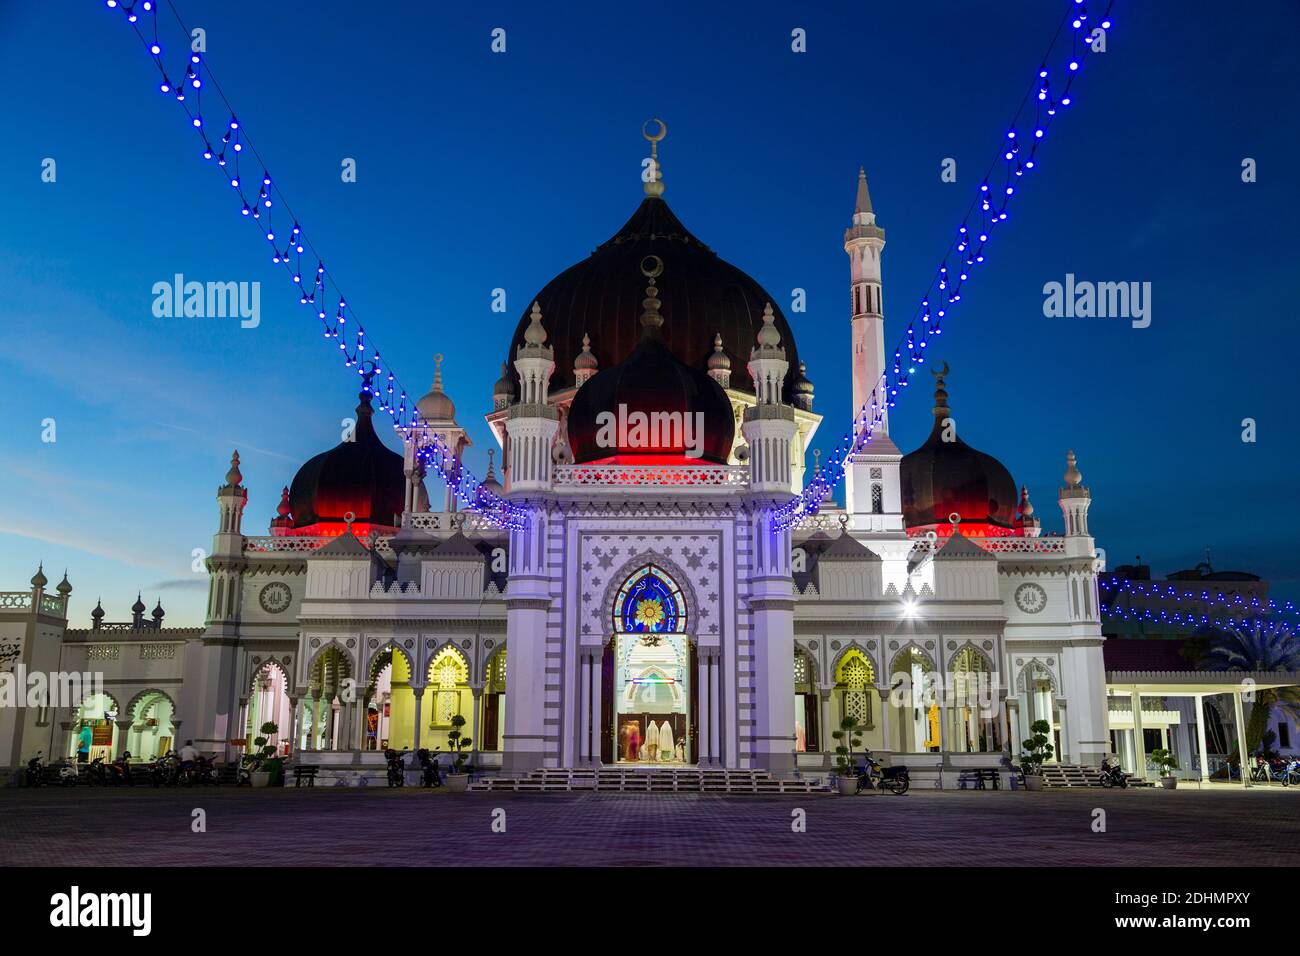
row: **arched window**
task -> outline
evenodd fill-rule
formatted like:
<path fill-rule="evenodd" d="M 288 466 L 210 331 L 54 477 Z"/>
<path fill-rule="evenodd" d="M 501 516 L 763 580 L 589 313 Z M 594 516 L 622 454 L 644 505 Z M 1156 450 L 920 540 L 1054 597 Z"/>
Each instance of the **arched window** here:
<path fill-rule="evenodd" d="M 882 485 L 873 482 L 871 492 L 871 510 L 873 514 L 879 514 L 883 513 L 883 500 Z"/>
<path fill-rule="evenodd" d="M 874 728 L 872 698 L 875 681 L 874 670 L 869 660 L 859 651 L 853 650 L 847 653 L 840 663 L 836 673 L 836 689 L 841 693 L 842 715 L 856 717 L 865 730 Z"/>
<path fill-rule="evenodd" d="M 687 627 L 687 609 L 679 586 L 663 569 L 653 564 L 648 564 L 631 575 L 620 589 L 614 604 L 613 630 L 628 633 L 683 633 Z"/>

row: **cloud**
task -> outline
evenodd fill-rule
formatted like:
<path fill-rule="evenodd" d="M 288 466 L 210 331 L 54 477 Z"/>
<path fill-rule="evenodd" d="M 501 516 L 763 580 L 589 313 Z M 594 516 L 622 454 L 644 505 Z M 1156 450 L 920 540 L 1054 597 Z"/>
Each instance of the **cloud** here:
<path fill-rule="evenodd" d="M 193 578 L 170 579 L 154 583 L 143 589 L 146 591 L 194 591 L 203 592 L 207 590 L 209 585 L 207 577 L 197 575 Z"/>
<path fill-rule="evenodd" d="M 8 534 L 76 550 L 99 557 L 117 561 L 136 567 L 161 572 L 175 572 L 175 566 L 156 561 L 146 553 L 135 553 L 124 550 L 114 542 L 97 540 L 87 535 L 83 530 L 67 533 L 51 529 L 25 526 L 11 520 L 0 522 L 0 534 Z"/>

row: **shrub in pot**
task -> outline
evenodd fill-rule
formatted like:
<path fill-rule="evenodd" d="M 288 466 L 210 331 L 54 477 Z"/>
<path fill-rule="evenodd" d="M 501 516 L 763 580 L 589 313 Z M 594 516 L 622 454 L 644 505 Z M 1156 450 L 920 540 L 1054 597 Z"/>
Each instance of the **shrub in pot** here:
<path fill-rule="evenodd" d="M 456 714 L 451 719 L 451 729 L 448 734 L 448 752 L 453 755 L 453 764 L 445 783 L 450 792 L 464 792 L 468 788 L 469 777 L 465 750 L 472 745 L 472 739 L 463 735 L 461 728 L 465 726 L 466 720 L 462 715 Z"/>
<path fill-rule="evenodd" d="M 1163 786 L 1167 789 L 1176 789 L 1177 779 L 1173 774 L 1173 770 L 1179 769 L 1179 765 L 1175 756 L 1171 751 L 1162 748 L 1152 751 L 1151 760 L 1156 767 Z"/>
<path fill-rule="evenodd" d="M 277 755 L 276 748 L 269 740 L 278 732 L 278 724 L 268 721 L 261 726 L 259 735 L 253 741 L 254 749 L 243 757 L 244 769 L 248 771 L 252 787 L 262 787 L 281 784 L 283 778 L 284 759 Z"/>
<path fill-rule="evenodd" d="M 841 721 L 839 730 L 832 732 L 832 738 L 839 742 L 835 749 L 835 758 L 838 781 L 838 789 L 841 795 L 854 795 L 857 791 L 857 782 L 853 758 L 854 748 L 862 744 L 862 735 L 858 718 L 848 714 Z"/>
<path fill-rule="evenodd" d="M 1041 774 L 1042 764 L 1053 755 L 1054 749 L 1048 736 L 1051 730 L 1050 726 L 1046 720 L 1037 720 L 1030 725 L 1031 736 L 1022 742 L 1022 752 L 1020 757 L 1021 767 L 1026 789 L 1036 791 L 1042 789 L 1043 781 Z"/>

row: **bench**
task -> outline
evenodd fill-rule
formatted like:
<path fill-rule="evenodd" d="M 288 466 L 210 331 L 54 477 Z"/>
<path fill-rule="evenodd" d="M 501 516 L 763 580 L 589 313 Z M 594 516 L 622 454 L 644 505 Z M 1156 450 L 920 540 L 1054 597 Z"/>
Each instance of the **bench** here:
<path fill-rule="evenodd" d="M 295 787 L 301 787 L 304 779 L 307 781 L 308 786 L 314 788 L 314 784 L 320 768 L 317 766 L 300 765 L 293 768 L 293 773 L 295 781 Z"/>
<path fill-rule="evenodd" d="M 1000 768 L 966 768 L 959 773 L 958 784 L 960 789 L 967 789 L 966 784 L 968 780 L 974 783 L 972 789 L 987 790 L 985 784 L 991 782 L 993 790 L 1000 789 Z"/>

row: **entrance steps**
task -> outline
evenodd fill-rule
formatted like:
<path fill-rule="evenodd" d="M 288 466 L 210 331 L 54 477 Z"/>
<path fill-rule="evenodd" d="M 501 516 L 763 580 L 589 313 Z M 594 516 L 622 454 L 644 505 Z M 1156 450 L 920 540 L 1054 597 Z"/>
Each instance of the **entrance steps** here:
<path fill-rule="evenodd" d="M 1099 780 L 1099 771 L 1095 768 L 1090 768 L 1075 764 L 1057 764 L 1043 763 L 1041 767 L 1041 772 L 1044 782 L 1044 786 L 1050 788 L 1058 788 L 1101 787 Z"/>
<path fill-rule="evenodd" d="M 726 794 L 798 794 L 827 792 L 828 788 L 821 779 L 777 779 L 760 770 L 683 768 L 641 769 L 617 767 L 545 769 L 535 770 L 524 776 L 503 776 L 483 778 L 471 784 L 470 790 L 478 792 L 562 792 L 587 791 L 633 793 L 703 793 Z"/>

